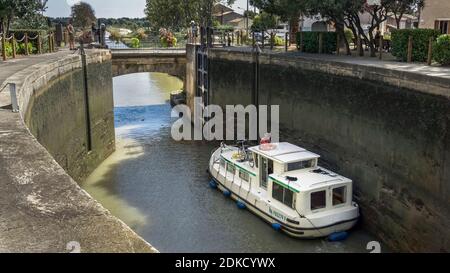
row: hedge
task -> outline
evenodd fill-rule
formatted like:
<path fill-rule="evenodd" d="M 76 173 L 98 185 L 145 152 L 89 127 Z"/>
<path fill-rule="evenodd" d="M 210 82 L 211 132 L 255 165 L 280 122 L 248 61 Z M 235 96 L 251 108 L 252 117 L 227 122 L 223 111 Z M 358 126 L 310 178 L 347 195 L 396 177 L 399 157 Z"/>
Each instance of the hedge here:
<path fill-rule="evenodd" d="M 417 62 L 426 62 L 428 54 L 429 42 L 430 36 L 434 40 L 440 35 L 439 31 L 432 29 L 403 29 L 401 30 L 394 30 L 391 35 L 392 45 L 392 55 L 398 59 L 402 61 L 407 61 L 408 53 L 408 45 L 409 37 L 412 36 L 413 40 L 412 61 Z"/>
<path fill-rule="evenodd" d="M 302 32 L 297 34 L 297 48 L 300 49 L 300 41 L 301 33 L 303 33 L 303 51 L 309 53 L 319 53 L 319 34 L 322 33 L 323 37 L 323 49 L 322 53 L 328 54 L 332 54 L 336 50 L 337 44 L 337 32 Z"/>
<path fill-rule="evenodd" d="M 433 56 L 434 60 L 443 65 L 450 65 L 450 35 L 442 35 L 436 40 L 438 41 L 434 44 L 433 51 Z"/>

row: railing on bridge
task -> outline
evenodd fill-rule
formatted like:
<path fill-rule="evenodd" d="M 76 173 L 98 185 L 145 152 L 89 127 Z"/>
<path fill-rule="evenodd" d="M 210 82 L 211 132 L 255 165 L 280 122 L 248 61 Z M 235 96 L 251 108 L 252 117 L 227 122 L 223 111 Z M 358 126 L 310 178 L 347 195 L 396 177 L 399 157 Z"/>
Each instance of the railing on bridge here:
<path fill-rule="evenodd" d="M 188 33 L 188 43 L 206 45 L 210 48 L 225 47 L 250 47 L 254 48 L 257 44 L 261 49 L 269 48 L 272 50 L 278 49 L 283 49 L 287 51 L 291 41 L 288 33 L 281 36 L 274 33 L 269 34 L 264 32 L 262 33 L 258 31 L 250 31 L 249 35 L 245 30 L 229 28 L 200 28 L 200 33 L 190 30 Z"/>

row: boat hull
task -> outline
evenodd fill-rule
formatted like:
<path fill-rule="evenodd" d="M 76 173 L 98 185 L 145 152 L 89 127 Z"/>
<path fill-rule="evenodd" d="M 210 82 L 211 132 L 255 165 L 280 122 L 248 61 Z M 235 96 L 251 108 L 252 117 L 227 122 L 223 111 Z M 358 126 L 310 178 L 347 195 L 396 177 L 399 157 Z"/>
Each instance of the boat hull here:
<path fill-rule="evenodd" d="M 280 224 L 280 230 L 289 236 L 296 238 L 305 239 L 313 239 L 317 238 L 326 237 L 332 234 L 337 232 L 350 230 L 352 228 L 357 224 L 358 218 L 348 220 L 331 224 L 324 227 L 320 227 L 311 229 L 311 228 L 294 227 L 285 225 L 256 207 L 242 199 L 242 198 L 232 192 L 227 188 L 213 176 L 211 174 L 211 177 L 217 185 L 217 189 L 223 192 L 231 192 L 230 198 L 235 201 L 238 201 L 244 203 L 247 209 L 254 214 L 259 217 L 268 224 L 272 225 L 276 223 Z"/>
<path fill-rule="evenodd" d="M 215 184 L 213 188 L 216 188 L 240 204 L 240 207 L 245 207 L 251 212 L 256 215 L 276 229 L 281 231 L 292 237 L 304 239 L 311 239 L 325 237 L 335 233 L 349 230 L 355 226 L 359 218 L 359 209 L 356 204 L 351 208 L 340 216 L 337 221 L 328 221 L 326 225 L 314 225 L 310 219 L 305 218 L 301 218 L 298 224 L 289 223 L 285 221 L 281 221 L 273 216 L 268 212 L 270 205 L 265 203 L 247 191 L 243 193 L 240 191 L 233 191 L 237 186 L 230 181 L 216 169 L 213 167 L 217 164 L 215 159 L 217 159 L 220 152 L 216 151 L 212 157 L 209 166 L 208 171 L 212 180 Z"/>

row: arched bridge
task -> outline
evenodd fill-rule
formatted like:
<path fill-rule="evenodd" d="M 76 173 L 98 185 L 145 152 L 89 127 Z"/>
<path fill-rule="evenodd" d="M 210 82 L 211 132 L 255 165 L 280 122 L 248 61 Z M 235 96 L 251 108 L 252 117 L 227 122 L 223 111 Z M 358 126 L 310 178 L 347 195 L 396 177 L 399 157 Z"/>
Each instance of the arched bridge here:
<path fill-rule="evenodd" d="M 166 73 L 170 75 L 185 79 L 186 69 L 186 49 L 112 49 L 112 62 L 113 76 L 118 76 L 126 74 L 145 72 L 157 72 Z"/>

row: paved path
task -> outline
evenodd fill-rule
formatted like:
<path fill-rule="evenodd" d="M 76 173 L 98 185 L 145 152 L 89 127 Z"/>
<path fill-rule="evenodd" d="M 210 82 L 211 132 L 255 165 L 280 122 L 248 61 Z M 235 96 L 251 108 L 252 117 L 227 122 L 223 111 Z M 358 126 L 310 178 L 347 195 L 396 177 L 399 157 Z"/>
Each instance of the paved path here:
<path fill-rule="evenodd" d="M 64 49 L 54 53 L 50 53 L 39 55 L 31 55 L 27 57 L 23 56 L 16 59 L 9 59 L 6 61 L 0 61 L 0 87 L 7 78 L 16 73 L 28 67 L 38 63 L 60 59 L 62 57 L 71 54 L 75 53 L 68 50 Z"/>
<path fill-rule="evenodd" d="M 321 54 L 311 54 L 298 52 L 297 50 L 286 52 L 278 50 L 272 51 L 265 49 L 262 53 L 269 54 L 273 54 L 295 58 L 306 58 L 320 61 L 321 60 L 331 61 L 345 63 L 359 65 L 373 67 L 388 69 L 405 72 L 415 73 L 423 75 L 447 79 L 450 79 L 450 67 L 444 67 L 435 65 L 431 66 L 421 63 L 408 63 L 393 61 L 380 60 L 377 58 L 372 58 L 367 56 L 361 57 L 341 55 L 341 56 Z M 224 50 L 236 51 L 251 52 L 253 48 L 249 47 L 225 47 Z"/>

